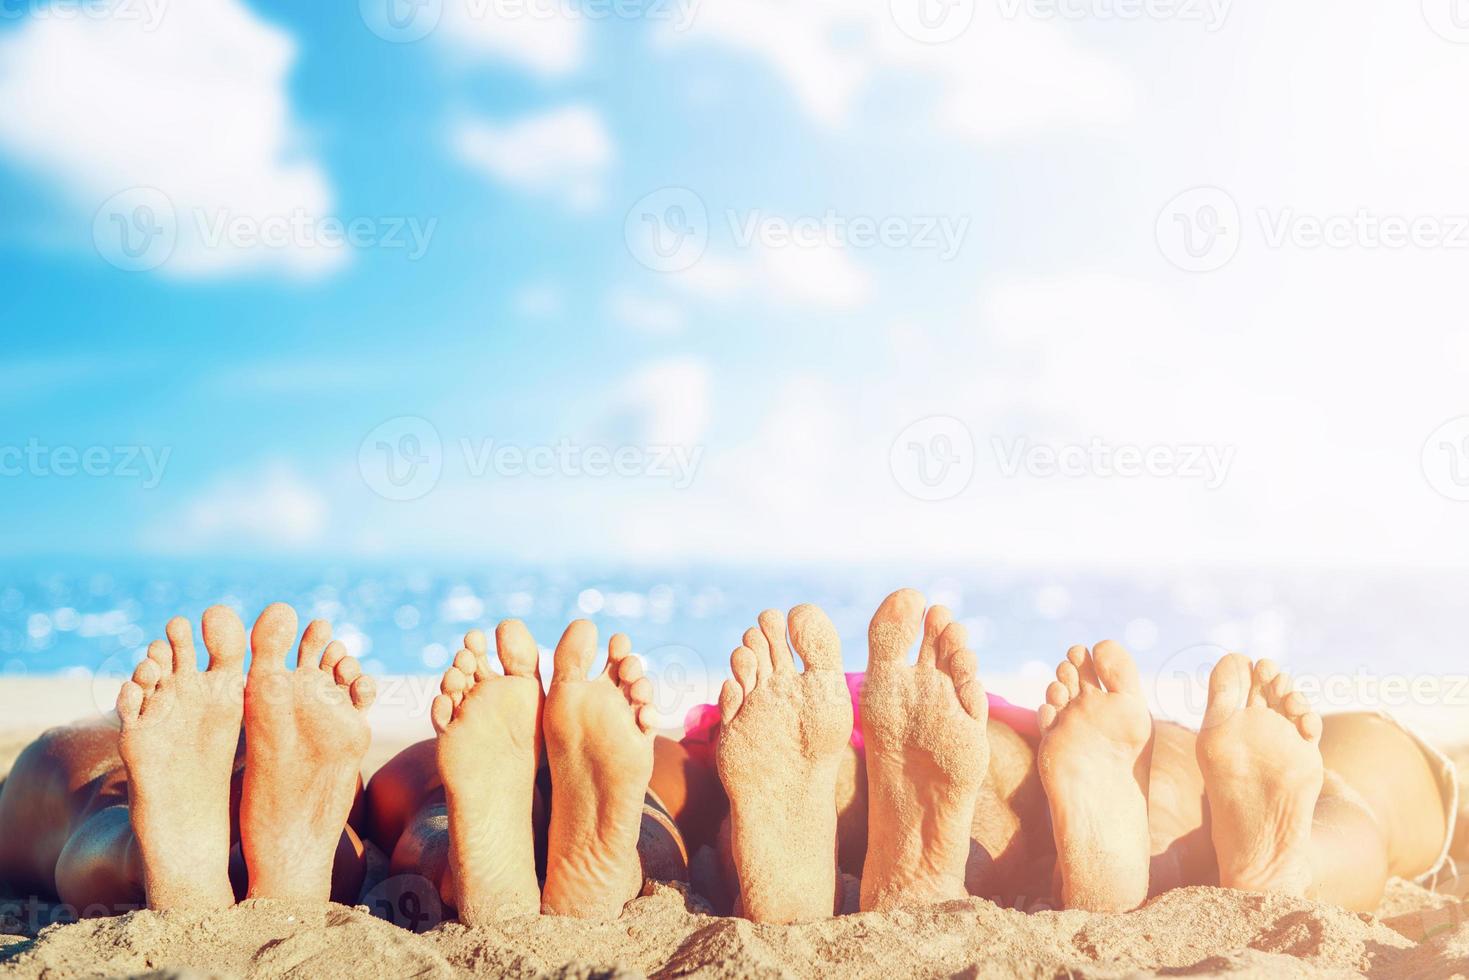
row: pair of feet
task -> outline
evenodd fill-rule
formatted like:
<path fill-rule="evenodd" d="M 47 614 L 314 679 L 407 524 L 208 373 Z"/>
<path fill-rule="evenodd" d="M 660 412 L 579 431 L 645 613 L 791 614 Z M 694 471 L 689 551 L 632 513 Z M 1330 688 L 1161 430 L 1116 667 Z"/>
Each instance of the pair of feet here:
<path fill-rule="evenodd" d="M 279 602 L 265 609 L 252 629 L 249 675 L 244 674 L 246 640 L 242 623 L 232 610 L 218 605 L 205 611 L 201 626 L 209 664 L 200 672 L 191 626 L 180 616 L 167 624 L 168 642 L 155 641 L 119 694 L 120 753 L 128 772 L 131 823 L 143 858 L 147 900 L 151 908 L 224 907 L 235 902 L 228 871 L 231 842 L 231 782 L 242 722 L 245 730 L 245 764 L 239 815 L 240 841 L 248 873 L 248 897 L 325 901 L 330 894 L 333 857 L 356 792 L 361 759 L 371 738 L 364 712 L 374 699 L 374 684 L 321 620 L 310 623 L 301 638 L 294 669 L 285 662 L 298 630 L 296 613 Z"/>
<path fill-rule="evenodd" d="M 715 760 L 730 802 L 732 857 L 739 880 L 741 912 L 757 922 L 791 922 L 831 916 L 836 905 L 836 785 L 839 765 L 853 729 L 853 712 L 835 629 L 818 607 L 802 604 L 786 616 L 766 610 L 730 657 L 733 679 L 726 681 L 720 695 L 721 727 Z M 889 595 L 874 616 L 869 631 L 869 660 L 861 699 L 868 793 L 868 846 L 859 900 L 863 911 L 965 898 L 964 877 L 975 805 L 988 769 L 987 702 L 963 629 L 942 606 L 924 612 L 925 598 L 911 589 Z M 916 664 L 908 664 L 909 650 L 922 635 Z M 805 665 L 797 672 L 791 648 Z"/>
<path fill-rule="evenodd" d="M 1062 903 L 1067 908 L 1120 912 L 1137 908 L 1148 898 L 1151 849 L 1148 815 L 1149 778 L 1153 740 L 1153 723 L 1132 657 L 1117 643 L 1106 640 L 1091 650 L 1074 646 L 1060 664 L 1037 716 L 1042 733 L 1038 756 L 1039 773 L 1049 801 L 1055 837 Z M 1324 774 L 1319 744 L 1323 721 L 1272 662 L 1230 654 L 1217 663 L 1210 678 L 1206 714 L 1195 746 L 1211 815 L 1211 833 L 1223 887 L 1304 896 L 1311 883 L 1309 847 L 1312 821 Z"/>
<path fill-rule="evenodd" d="M 449 889 L 462 921 L 472 925 L 501 917 L 539 913 L 614 919 L 642 887 L 643 877 L 637 847 L 645 796 L 653 770 L 652 688 L 625 634 L 611 637 L 605 668 L 594 677 L 587 676 L 596 653 L 597 628 L 581 619 L 566 629 L 555 652 L 553 678 L 543 694 L 537 645 L 523 623 L 508 619 L 494 633 L 500 673 L 491 668 L 485 634 L 472 630 L 446 673 L 431 710 L 449 818 Z M 549 765 L 552 793 L 544 889 L 537 880 L 532 816 L 536 776 L 543 754 Z"/>

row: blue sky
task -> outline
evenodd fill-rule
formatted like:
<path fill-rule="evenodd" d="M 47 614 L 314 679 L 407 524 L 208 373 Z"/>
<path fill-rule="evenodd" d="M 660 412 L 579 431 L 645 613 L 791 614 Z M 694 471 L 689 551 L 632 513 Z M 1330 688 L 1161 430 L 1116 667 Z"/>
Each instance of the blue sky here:
<path fill-rule="evenodd" d="M 905 34 L 906 4 L 711 0 L 599 18 L 597 8 L 442 0 L 433 31 L 413 43 L 388 43 L 367 26 L 377 7 L 228 0 L 109 0 L 85 6 L 9 0 L 0 29 L 0 311 L 6 343 L 0 373 L 5 446 L 108 450 L 109 476 L 69 476 L 29 464 L 0 480 L 0 534 L 6 554 L 481 555 L 519 560 L 915 561 L 1042 563 L 1264 562 L 1462 564 L 1468 511 L 1451 467 L 1468 412 L 1461 252 L 1451 230 L 1469 202 L 1457 165 L 1469 148 L 1451 103 L 1469 76 L 1469 46 L 1424 11 L 1384 12 L 1365 0 L 1288 10 L 1237 0 L 1216 25 L 1184 17 L 1119 20 L 1098 0 L 1054 18 L 1040 2 L 953 5 L 968 26 L 938 41 Z M 691 190 L 705 210 L 708 245 L 686 269 L 648 269 L 629 240 L 629 212 L 667 207 L 669 188 Z M 498 446 L 629 449 L 642 471 L 628 477 L 474 471 L 490 439 Z M 423 255 L 384 243 L 325 250 L 293 236 L 279 247 L 205 236 L 221 220 L 257 228 L 288 216 L 315 230 L 358 219 L 376 236 L 406 226 L 425 233 Z M 1160 216 L 1193 187 L 1212 190 L 1184 216 L 1204 223 L 1220 200 L 1235 206 L 1238 252 L 1192 272 Z M 386 499 L 362 446 L 420 435 L 418 418 L 433 427 L 437 480 L 409 500 Z M 136 272 L 115 267 L 106 234 L 162 194 L 179 238 L 158 266 Z M 1437 226 L 1439 244 L 1377 248 L 1357 224 L 1343 247 L 1312 245 L 1309 226 L 1360 211 Z M 958 461 L 964 486 L 915 491 L 902 440 Z M 841 225 L 812 244 L 740 240 L 740 228 L 822 226 Z M 131 446 L 168 458 L 157 486 L 116 471 Z M 1159 474 L 1117 477 L 1118 451 L 1161 451 Z M 698 459 L 687 485 L 651 471 L 673 446 Z M 1023 452 L 1036 447 L 1087 461 L 1061 476 Z M 853 237 L 862 222 L 889 227 L 895 239 L 869 246 Z M 951 255 L 930 245 L 935 227 L 956 232 Z"/>

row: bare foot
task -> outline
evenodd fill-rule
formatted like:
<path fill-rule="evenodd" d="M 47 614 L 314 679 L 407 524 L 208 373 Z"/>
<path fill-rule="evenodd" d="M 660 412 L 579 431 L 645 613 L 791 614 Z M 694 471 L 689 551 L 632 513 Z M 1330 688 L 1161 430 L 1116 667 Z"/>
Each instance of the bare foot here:
<path fill-rule="evenodd" d="M 1197 741 L 1197 757 L 1203 775 L 1212 821 L 1212 834 L 1223 887 L 1304 896 L 1312 881 L 1308 851 L 1314 810 L 1323 785 L 1324 771 L 1319 745 L 1323 721 L 1272 662 L 1263 659 L 1253 666 L 1243 655 L 1231 654 L 1220 660 L 1211 674 L 1206 714 Z"/>
<path fill-rule="evenodd" d="M 976 675 L 976 656 L 965 648 L 965 632 L 944 607 L 935 605 L 923 619 L 924 597 L 908 588 L 888 596 L 874 616 L 869 631 L 869 662 L 861 699 L 868 782 L 868 845 L 861 886 L 862 911 L 934 903 L 967 897 L 964 881 L 976 801 L 988 768 L 987 699 Z M 923 636 L 916 667 L 906 660 L 922 621 Z"/>
<path fill-rule="evenodd" d="M 1038 761 L 1042 782 L 1050 803 L 1064 907 L 1105 913 L 1134 910 L 1148 898 L 1150 841 L 1147 802 L 1154 727 L 1133 659 L 1118 643 L 1104 640 L 1089 653 L 1082 645 L 1070 648 L 1037 715 L 1042 732 Z"/>
<path fill-rule="evenodd" d="M 449 861 L 455 904 L 462 922 L 473 925 L 500 917 L 539 912 L 541 899 L 535 864 L 532 812 L 536 772 L 542 753 L 541 708 L 543 699 L 536 644 L 523 623 L 506 619 L 496 629 L 496 648 L 504 675 L 491 671 L 484 634 L 476 629 L 466 635 L 463 648 L 443 677 L 440 696 L 434 699 L 430 715 L 437 735 L 438 765 L 446 796 L 449 822 Z"/>
<path fill-rule="evenodd" d="M 210 660 L 206 672 L 199 672 L 189 621 L 177 616 L 167 624 L 168 645 L 155 641 L 129 681 L 120 690 L 116 706 L 122 725 L 120 752 L 128 773 L 131 823 L 143 857 L 148 905 L 151 909 L 226 907 L 235 901 L 227 873 L 230 844 L 230 786 L 243 708 L 244 629 L 238 617 L 226 607 L 214 606 L 203 614 L 203 636 Z"/>
<path fill-rule="evenodd" d="M 245 692 L 246 761 L 240 812 L 241 841 L 249 879 L 248 897 L 327 901 L 330 895 L 333 858 L 357 788 L 361 761 L 371 735 L 364 714 L 374 697 L 375 686 L 339 642 L 330 642 L 331 627 L 321 619 L 310 622 L 301 639 L 295 669 L 288 669 L 284 659 L 296 635 L 297 617 L 289 605 L 275 603 L 263 610 L 251 634 L 252 657 Z"/>
<path fill-rule="evenodd" d="M 623 633 L 610 638 L 607 667 L 593 679 L 586 676 L 595 654 L 597 630 L 589 621 L 577 620 L 568 627 L 555 651 L 553 676 L 545 701 L 543 720 L 552 791 L 546 882 L 541 896 L 544 913 L 608 919 L 618 917 L 625 903 L 638 895 L 644 881 L 637 849 L 644 801 L 653 769 L 652 688 Z"/>
<path fill-rule="evenodd" d="M 810 604 L 790 610 L 790 635 L 806 669 L 797 673 L 787 641 L 787 618 L 770 609 L 759 615 L 759 629 L 749 629 L 730 659 L 734 678 L 725 682 L 720 694 L 721 728 L 716 751 L 717 768 L 730 800 L 732 853 L 741 891 L 741 911 L 757 922 L 785 923 L 831 917 L 838 902 L 836 868 L 836 784 L 838 768 L 853 727 L 851 699 L 841 668 L 840 644 L 835 629 L 822 611 Z"/>

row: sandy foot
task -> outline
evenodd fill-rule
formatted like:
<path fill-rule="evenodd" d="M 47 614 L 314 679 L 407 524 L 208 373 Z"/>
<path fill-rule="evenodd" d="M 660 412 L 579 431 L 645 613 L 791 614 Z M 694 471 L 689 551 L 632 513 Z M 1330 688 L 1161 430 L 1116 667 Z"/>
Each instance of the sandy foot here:
<path fill-rule="evenodd" d="M 809 604 L 790 610 L 790 638 L 806 669 L 797 672 L 787 640 L 787 619 L 774 609 L 765 611 L 731 656 L 733 679 L 725 682 L 720 695 L 721 729 L 716 755 L 718 770 L 730 800 L 732 854 L 739 881 L 742 914 L 758 922 L 785 923 L 831 917 L 837 901 L 836 854 L 836 783 L 838 767 L 854 726 L 851 700 L 841 668 L 840 644 L 835 629 L 822 611 Z"/>
<path fill-rule="evenodd" d="M 120 690 L 116 707 L 122 724 L 120 751 L 128 772 L 131 823 L 144 860 L 146 894 L 151 909 L 226 907 L 235 902 L 227 874 L 230 845 L 230 785 L 243 708 L 244 628 L 230 609 L 216 605 L 205 612 L 202 629 L 210 660 L 206 672 L 199 672 L 191 628 L 184 618 L 175 618 L 167 624 L 168 646 L 156 640 L 132 677 Z"/>
<path fill-rule="evenodd" d="M 1148 898 L 1150 847 L 1147 798 L 1153 734 L 1152 720 L 1132 657 L 1117 643 L 1103 640 L 1091 653 L 1081 646 L 1070 648 L 1038 714 L 1042 735 L 1038 760 L 1041 777 L 1051 808 L 1064 907 L 1103 912 L 1134 910 Z"/>
<path fill-rule="evenodd" d="M 934 606 L 923 619 L 924 597 L 911 589 L 889 595 L 875 614 L 869 630 L 869 658 L 862 703 L 869 800 L 868 845 L 861 887 L 862 911 L 934 903 L 967 897 L 964 878 L 976 801 L 988 768 L 987 699 L 976 675 L 976 658 L 965 646 L 965 633 L 943 606 Z M 923 636 L 916 667 L 907 662 L 908 653 L 919 632 L 921 619 Z"/>
<path fill-rule="evenodd" d="M 594 678 L 586 677 L 595 653 L 597 630 L 589 621 L 577 620 L 568 627 L 555 652 L 553 678 L 546 696 L 543 719 L 546 751 L 551 774 L 552 795 L 546 880 L 542 895 L 542 910 L 550 914 L 609 919 L 618 917 L 625 903 L 640 894 L 643 878 L 637 848 L 643 805 L 653 766 L 652 688 L 623 633 L 610 638 L 607 667 Z"/>
<path fill-rule="evenodd" d="M 241 841 L 249 879 L 248 897 L 328 901 L 333 858 L 357 788 L 361 760 L 371 738 L 365 715 L 375 693 L 373 682 L 339 643 L 330 642 L 331 627 L 322 620 L 311 621 L 300 640 L 296 667 L 289 670 L 284 660 L 296 634 L 297 616 L 289 606 L 277 603 L 265 608 L 251 634 L 252 656 L 245 693 L 246 762 L 240 813 Z"/>
<path fill-rule="evenodd" d="M 461 921 L 471 925 L 505 916 L 538 913 L 542 899 L 536 875 L 532 813 L 535 775 L 542 753 L 541 708 L 543 699 L 536 644 L 523 623 L 507 619 L 496 629 L 496 646 L 503 676 L 490 669 L 484 633 L 474 630 L 465 636 L 465 645 L 443 677 L 441 691 L 432 704 L 431 717 L 437 735 L 437 759 L 448 806 L 451 890 Z"/>
<path fill-rule="evenodd" d="M 1245 656 L 1231 654 L 1222 659 L 1211 674 L 1207 710 L 1196 748 L 1212 817 L 1212 834 L 1223 887 L 1304 896 L 1311 883 L 1309 847 L 1313 814 L 1325 778 L 1319 746 L 1322 720 L 1272 662 L 1263 659 L 1253 666 Z"/>

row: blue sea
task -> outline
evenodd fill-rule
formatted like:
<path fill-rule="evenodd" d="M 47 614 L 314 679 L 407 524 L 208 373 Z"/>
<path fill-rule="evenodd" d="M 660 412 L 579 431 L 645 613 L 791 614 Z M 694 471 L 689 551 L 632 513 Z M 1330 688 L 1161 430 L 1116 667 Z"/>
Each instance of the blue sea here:
<path fill-rule="evenodd" d="M 428 674 L 442 672 L 467 630 L 513 616 L 526 622 L 542 648 L 552 648 L 569 619 L 590 617 L 603 633 L 627 632 L 652 669 L 677 661 L 721 677 L 730 651 L 761 609 L 813 602 L 824 608 L 839 628 L 849 669 L 861 669 L 868 619 L 884 595 L 902 585 L 920 589 L 931 602 L 944 602 L 966 626 L 984 671 L 1007 674 L 1047 669 L 1072 644 L 1112 637 L 1127 643 L 1145 670 L 1213 656 L 1224 648 L 1275 658 L 1296 669 L 1434 671 L 1459 670 L 1466 661 L 1465 574 L 1304 570 L 1247 571 L 1057 572 L 981 569 L 916 570 L 807 566 L 768 570 L 707 567 L 560 569 L 519 567 L 451 568 L 430 563 L 310 565 L 172 561 L 123 562 L 68 559 L 0 564 L 0 675 L 125 674 L 174 614 L 194 620 L 212 603 L 231 605 L 248 624 L 271 601 L 289 602 L 303 619 L 324 618 L 369 671 L 379 674 Z"/>

